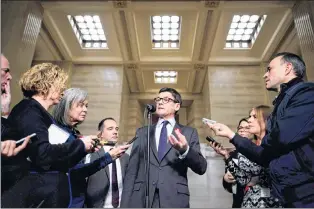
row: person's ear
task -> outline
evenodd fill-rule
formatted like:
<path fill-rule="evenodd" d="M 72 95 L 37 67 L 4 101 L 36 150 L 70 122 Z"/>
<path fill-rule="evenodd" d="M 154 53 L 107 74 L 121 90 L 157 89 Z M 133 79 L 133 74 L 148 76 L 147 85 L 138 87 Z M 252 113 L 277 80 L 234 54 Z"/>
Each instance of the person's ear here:
<path fill-rule="evenodd" d="M 175 109 L 174 107 L 175 111 L 178 111 L 179 110 L 181 105 L 179 104 L 181 103 L 175 103 Z"/>
<path fill-rule="evenodd" d="M 285 70 L 285 75 L 289 75 L 293 70 L 293 65 L 290 63 L 286 63 Z"/>

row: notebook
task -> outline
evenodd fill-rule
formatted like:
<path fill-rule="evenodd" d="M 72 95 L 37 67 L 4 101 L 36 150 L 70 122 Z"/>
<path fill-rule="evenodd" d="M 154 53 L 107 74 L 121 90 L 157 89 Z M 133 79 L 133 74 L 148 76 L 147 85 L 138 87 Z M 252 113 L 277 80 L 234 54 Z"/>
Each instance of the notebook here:
<path fill-rule="evenodd" d="M 48 130 L 49 136 L 49 140 L 50 144 L 61 144 L 66 142 L 70 135 L 70 134 L 54 124 L 51 124 L 51 125 Z"/>

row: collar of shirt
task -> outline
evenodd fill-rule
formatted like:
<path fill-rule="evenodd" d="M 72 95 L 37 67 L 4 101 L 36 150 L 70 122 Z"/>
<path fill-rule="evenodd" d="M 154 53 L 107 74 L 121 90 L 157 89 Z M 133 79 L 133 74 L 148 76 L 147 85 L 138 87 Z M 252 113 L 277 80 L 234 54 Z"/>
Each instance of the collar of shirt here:
<path fill-rule="evenodd" d="M 283 98 L 283 95 L 284 97 L 286 91 L 293 86 L 301 82 L 302 82 L 304 81 L 300 78 L 297 77 L 293 79 L 286 83 L 284 83 L 280 85 L 280 89 L 281 89 L 279 94 L 275 99 L 272 104 L 275 105 L 278 103 L 280 103 Z"/>
<path fill-rule="evenodd" d="M 175 119 L 176 118 L 169 118 L 171 119 L 167 119 L 167 120 L 172 127 L 174 127 L 176 122 Z M 159 118 L 157 125 L 157 127 L 162 126 L 163 121 L 165 121 L 165 119 Z"/>
<path fill-rule="evenodd" d="M 109 152 L 112 148 L 115 148 L 111 146 L 103 146 L 103 148 L 105 152 Z"/>

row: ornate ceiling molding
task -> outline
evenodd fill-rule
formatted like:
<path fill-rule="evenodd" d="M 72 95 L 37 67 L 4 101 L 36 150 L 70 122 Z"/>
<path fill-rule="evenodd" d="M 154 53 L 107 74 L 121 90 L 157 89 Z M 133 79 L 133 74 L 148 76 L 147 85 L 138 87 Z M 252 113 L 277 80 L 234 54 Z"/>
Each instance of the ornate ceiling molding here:
<path fill-rule="evenodd" d="M 124 65 L 124 68 L 127 70 L 137 70 L 138 68 L 139 67 L 135 64 L 128 64 Z"/>
<path fill-rule="evenodd" d="M 205 64 L 197 63 L 198 64 L 194 64 L 194 69 L 197 70 L 205 70 L 206 69 L 206 65 Z"/>
<path fill-rule="evenodd" d="M 205 0 L 204 5 L 206 8 L 214 8 L 218 7 L 220 2 L 218 1 L 211 1 Z"/>
<path fill-rule="evenodd" d="M 127 1 L 123 0 L 114 0 L 113 3 L 114 8 L 127 8 Z"/>

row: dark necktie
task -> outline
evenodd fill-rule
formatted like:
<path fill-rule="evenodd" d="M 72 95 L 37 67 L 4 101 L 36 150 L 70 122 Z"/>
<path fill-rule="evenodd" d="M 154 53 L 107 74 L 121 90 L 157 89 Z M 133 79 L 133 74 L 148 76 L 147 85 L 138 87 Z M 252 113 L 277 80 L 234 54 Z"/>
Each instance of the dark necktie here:
<path fill-rule="evenodd" d="M 163 125 L 161 131 L 159 141 L 158 152 L 158 156 L 160 162 L 163 157 L 166 151 L 167 141 L 167 129 L 166 127 L 169 122 L 165 120 L 164 122 L 163 120 Z"/>
<path fill-rule="evenodd" d="M 111 181 L 112 189 L 112 205 L 115 209 L 116 208 L 119 206 L 119 192 L 118 185 L 117 172 L 116 161 L 113 161 L 112 166 L 112 183 Z"/>

